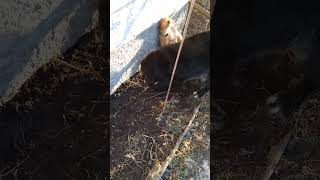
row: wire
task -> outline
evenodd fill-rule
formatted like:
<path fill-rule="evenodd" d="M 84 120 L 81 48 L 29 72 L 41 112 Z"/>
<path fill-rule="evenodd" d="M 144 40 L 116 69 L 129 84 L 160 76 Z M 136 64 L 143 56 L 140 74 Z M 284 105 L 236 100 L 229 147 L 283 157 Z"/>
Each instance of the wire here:
<path fill-rule="evenodd" d="M 175 62 L 171 77 L 169 85 L 166 96 L 166 99 L 165 99 L 163 108 L 161 114 L 164 112 L 166 107 L 169 95 L 172 83 L 175 73 L 178 62 L 180 55 L 181 51 L 185 38 L 189 22 L 192 12 L 195 0 L 191 0 L 191 4 L 189 10 L 185 25 L 183 33 L 182 40 L 179 47 Z"/>

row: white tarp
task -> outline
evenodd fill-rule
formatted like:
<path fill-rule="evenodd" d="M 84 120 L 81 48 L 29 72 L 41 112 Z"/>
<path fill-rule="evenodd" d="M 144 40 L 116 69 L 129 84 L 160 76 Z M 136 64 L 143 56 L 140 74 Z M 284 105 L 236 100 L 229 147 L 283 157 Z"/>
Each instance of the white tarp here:
<path fill-rule="evenodd" d="M 147 53 L 159 46 L 158 33 L 158 22 L 163 17 L 170 16 L 180 25 L 184 23 L 188 0 L 111 0 L 110 4 L 111 8 L 110 15 L 111 19 L 110 24 L 110 90 L 111 94 L 125 81 L 131 77 L 134 73 L 138 71 L 138 67 L 141 61 Z"/>
<path fill-rule="evenodd" d="M 110 5 L 110 19 L 111 17 L 110 26 L 110 45 L 111 51 L 118 47 L 123 43 L 133 38 L 139 34 L 144 30 L 148 28 L 153 24 L 158 22 L 160 18 L 167 16 L 173 13 L 180 10 L 189 0 L 111 0 Z"/>

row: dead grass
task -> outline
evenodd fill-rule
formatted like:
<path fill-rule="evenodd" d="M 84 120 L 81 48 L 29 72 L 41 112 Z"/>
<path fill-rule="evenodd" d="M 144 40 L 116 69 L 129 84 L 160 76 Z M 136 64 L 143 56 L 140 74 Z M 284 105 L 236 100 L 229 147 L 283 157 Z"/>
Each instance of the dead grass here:
<path fill-rule="evenodd" d="M 171 91 L 166 108 L 161 117 L 159 116 L 164 104 L 166 92 L 154 92 L 149 89 L 139 74 L 124 83 L 111 97 L 111 169 L 112 179 L 127 179 L 129 176 L 134 179 L 143 179 L 152 168 L 158 165 L 165 160 L 173 148 L 179 136 L 183 131 L 189 120 L 192 113 L 194 103 L 192 100 L 185 98 L 185 92 L 178 92 L 173 89 Z M 187 176 L 180 176 L 185 172 L 189 172 L 187 177 L 193 177 L 200 173 L 203 159 L 209 159 L 209 131 L 210 127 L 209 116 L 209 96 L 208 96 L 204 107 L 202 107 L 190 131 L 187 135 L 178 151 L 177 156 L 167 170 L 164 176 L 168 178 L 183 178 Z M 193 12 L 186 37 L 209 29 L 208 22 L 205 17 L 196 12 Z M 187 162 L 189 163 L 193 161 L 200 161 L 197 170 L 191 171 L 192 166 L 183 166 Z M 182 159 L 188 159 L 187 161 Z"/>

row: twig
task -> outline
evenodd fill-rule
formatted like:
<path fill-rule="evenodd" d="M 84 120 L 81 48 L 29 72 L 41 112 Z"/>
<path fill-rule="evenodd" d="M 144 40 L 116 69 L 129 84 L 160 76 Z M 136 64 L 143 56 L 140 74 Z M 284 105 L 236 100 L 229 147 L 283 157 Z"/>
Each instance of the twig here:
<path fill-rule="evenodd" d="M 144 99 L 142 100 L 145 101 L 151 99 L 166 93 L 167 92 L 161 92 L 159 93 Z"/>
<path fill-rule="evenodd" d="M 83 69 L 82 69 L 71 64 L 57 58 L 54 59 L 54 60 L 60 63 L 68 66 L 74 69 L 85 72 L 89 72 L 89 70 Z"/>
<path fill-rule="evenodd" d="M 95 107 L 96 103 L 94 103 L 90 110 L 89 114 L 91 115 L 91 114 Z"/>
<path fill-rule="evenodd" d="M 57 137 L 67 128 L 69 128 L 69 126 L 66 126 L 64 127 L 57 132 L 54 136 L 47 136 L 48 138 L 53 139 Z"/>
<path fill-rule="evenodd" d="M 158 146 L 158 145 L 157 143 L 157 147 L 160 151 L 163 156 L 165 156 L 165 154 L 162 149 Z"/>
<path fill-rule="evenodd" d="M 5 173 L 1 174 L 0 176 L 1 178 L 11 173 L 16 169 L 28 159 L 29 159 L 29 156 L 27 157 L 21 161 L 14 167 Z"/>
<path fill-rule="evenodd" d="M 145 101 L 150 99 L 155 98 L 168 92 L 166 91 L 158 93 L 156 93 L 156 94 L 149 97 L 141 100 L 142 99 L 137 98 L 137 99 L 132 101 L 128 103 L 123 105 L 122 107 L 126 107 L 140 100 L 140 101 L 145 102 Z M 153 92 L 152 94 L 154 94 Z"/>
<path fill-rule="evenodd" d="M 251 120 L 255 117 L 258 112 L 260 108 L 259 103 L 256 107 L 256 109 L 254 113 L 250 116 L 249 120 Z"/>
<path fill-rule="evenodd" d="M 175 63 L 172 72 L 170 81 L 167 92 L 162 111 L 163 112 L 159 114 L 161 115 L 165 110 L 168 99 L 171 87 L 176 70 L 180 55 L 182 48 L 186 35 L 186 34 L 188 27 L 189 22 L 192 12 L 194 6 L 195 0 L 191 0 L 191 2 L 188 14 L 187 13 L 187 17 L 182 37 L 183 37 L 179 47 L 175 61 Z"/>
<path fill-rule="evenodd" d="M 149 152 L 150 158 L 152 160 L 153 160 L 157 159 L 157 155 L 155 151 L 155 156 L 156 156 L 154 159 L 152 153 L 153 155 L 152 151 L 153 153 L 153 147 L 155 143 L 156 145 L 154 138 Z"/>
<path fill-rule="evenodd" d="M 170 154 L 162 164 L 159 168 L 152 168 L 152 171 L 150 171 L 146 178 L 146 180 L 160 180 L 160 179 L 164 173 L 167 168 L 167 167 L 171 162 L 175 155 L 182 141 L 189 130 L 192 124 L 192 123 L 196 116 L 199 110 L 202 103 L 201 101 L 195 108 L 192 116 L 189 122 L 184 131 L 179 137 L 175 145 Z"/>
<path fill-rule="evenodd" d="M 144 134 L 141 135 L 144 137 L 145 137 L 149 138 L 154 139 L 155 137 L 148 136 Z"/>
<path fill-rule="evenodd" d="M 286 148 L 291 136 L 292 132 L 290 130 L 281 140 L 278 144 L 271 147 L 269 154 L 269 162 L 267 167 L 264 173 L 261 177 L 260 180 L 269 180 L 272 175 L 277 164 Z"/>
<path fill-rule="evenodd" d="M 210 12 L 204 8 L 199 4 L 196 2 L 195 1 L 194 7 L 199 13 L 200 11 L 200 15 L 201 14 L 207 18 L 211 17 L 210 16 Z"/>

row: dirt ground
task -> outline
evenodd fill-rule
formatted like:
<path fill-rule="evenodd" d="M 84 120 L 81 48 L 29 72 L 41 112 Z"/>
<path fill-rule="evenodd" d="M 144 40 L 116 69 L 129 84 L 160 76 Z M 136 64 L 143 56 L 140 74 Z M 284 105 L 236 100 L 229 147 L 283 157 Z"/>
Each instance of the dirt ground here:
<path fill-rule="evenodd" d="M 107 175 L 108 154 L 107 150 L 109 145 L 108 133 L 111 133 L 111 166 L 110 173 L 112 177 L 118 177 L 122 179 L 140 177 L 146 174 L 151 166 L 159 160 L 163 160 L 168 154 L 188 120 L 192 111 L 192 105 L 182 100 L 185 94 L 176 92 L 171 93 L 166 119 L 164 123 L 157 124 L 155 117 L 159 114 L 161 105 L 160 101 L 164 99 L 165 93 L 157 93 L 148 91 L 139 76 L 135 76 L 121 87 L 112 97 L 112 102 L 108 101 L 108 82 L 105 78 L 109 76 L 109 67 L 103 34 L 100 30 L 96 29 L 82 38 L 77 44 L 64 54 L 52 59 L 51 62 L 39 69 L 23 86 L 18 94 L 0 109 L 0 168 L 0 179 L 105 179 Z M 198 145 L 193 147 L 184 142 L 185 150 L 180 149 L 180 156 L 185 155 L 191 149 L 196 149 L 202 143 L 203 149 L 207 154 L 205 158 L 201 156 L 193 159 L 208 159 L 208 145 L 209 123 L 208 119 L 209 99 L 198 114 L 196 121 L 197 126 L 193 127 L 191 131 L 201 130 L 187 136 L 189 140 L 197 138 Z M 165 175 L 175 179 L 177 173 L 173 172 Z M 208 161 L 205 168 L 208 172 Z M 182 167 L 176 162 L 171 163 Z M 111 112 L 109 117 L 109 102 Z M 171 171 L 175 165 L 171 165 Z M 177 174 L 181 177 L 188 175 L 182 175 Z M 199 171 L 200 176 L 204 175 Z"/>
<path fill-rule="evenodd" d="M 40 69 L 25 83 L 18 94 L 0 110 L 0 179 L 96 179 L 104 179 L 106 175 L 107 153 L 108 140 L 106 136 L 108 125 L 107 81 L 102 77 L 108 77 L 108 71 L 107 55 L 101 30 L 96 29 L 82 38 L 77 45 L 64 54 L 51 60 L 52 61 Z"/>
<path fill-rule="evenodd" d="M 172 90 L 168 106 L 162 122 L 157 120 L 167 92 L 154 92 L 148 89 L 141 77 L 137 74 L 121 86 L 108 101 L 108 89 L 105 85 L 109 83 L 105 78 L 109 75 L 107 55 L 101 31 L 97 29 L 83 37 L 78 44 L 63 55 L 57 57 L 40 69 L 26 82 L 17 95 L 0 110 L 0 180 L 13 179 L 105 179 L 108 171 L 108 133 L 110 133 L 110 149 L 111 163 L 110 174 L 113 179 L 141 179 L 156 165 L 167 157 L 189 120 L 196 102 L 189 99 L 185 92 Z M 320 93 L 316 93 L 309 97 L 294 114 L 289 123 L 281 123 L 274 121 L 266 121 L 258 116 L 263 100 L 268 94 L 259 91 L 243 106 L 235 102 L 227 102 L 221 99 L 213 100 L 234 109 L 234 117 L 240 118 L 229 131 L 220 132 L 209 138 L 210 130 L 210 99 L 208 94 L 204 97 L 204 101 L 190 131 L 186 136 L 177 154 L 164 175 L 164 179 L 208 179 L 209 170 L 208 163 L 214 170 L 214 179 L 253 179 L 262 172 L 266 162 L 266 155 L 271 145 L 277 143 L 290 126 L 294 131 L 293 135 L 285 152 L 282 156 L 271 179 L 320 179 L 320 145 L 319 141 L 320 131 Z M 188 36 L 206 30 L 205 21 L 199 14 L 194 13 L 189 28 Z M 209 141 L 212 145 L 213 161 L 209 162 Z M 110 115 L 108 108 L 110 102 Z"/>
<path fill-rule="evenodd" d="M 155 92 L 149 89 L 139 74 L 137 74 L 122 85 L 111 97 L 110 123 L 111 127 L 111 150 L 110 154 L 111 160 L 111 168 L 110 173 L 112 179 L 144 179 L 154 165 L 155 166 L 166 159 L 173 148 L 178 138 L 188 123 L 192 115 L 196 102 L 188 97 L 190 91 L 178 91 L 172 90 L 169 97 L 169 103 L 164 114 L 164 120 L 158 122 L 158 118 L 162 110 L 162 106 L 167 92 Z M 210 121 L 209 117 L 210 113 L 210 99 L 208 94 L 204 99 L 201 109 L 193 123 L 194 125 L 186 136 L 176 156 L 169 166 L 163 177 L 165 179 L 209 179 L 209 143 Z M 208 30 L 208 19 L 195 11 L 191 15 L 190 23 L 188 28 L 187 37 Z"/>
<path fill-rule="evenodd" d="M 179 136 L 183 131 L 189 120 L 193 112 L 194 104 L 187 102 L 191 100 L 184 98 L 186 94 L 182 92 L 172 92 L 170 98 L 169 104 L 164 114 L 165 119 L 159 122 L 157 119 L 161 112 L 162 104 L 165 98 L 165 92 L 160 93 L 144 89 L 145 86 L 137 74 L 130 82 L 125 84 L 111 98 L 111 151 L 110 155 L 111 159 L 111 175 L 112 179 L 142 179 L 147 175 L 150 170 L 158 161 L 163 162 L 172 150 Z M 192 177 L 196 175 L 196 171 L 191 173 L 182 168 L 180 164 L 184 164 L 185 158 L 181 158 L 191 155 L 189 153 L 197 149 L 199 153 L 193 153 L 197 156 L 201 155 L 206 157 L 197 157 L 199 160 L 204 158 L 209 160 L 209 127 L 209 96 L 207 96 L 206 102 L 195 121 L 196 126 L 191 129 L 189 134 L 180 149 L 178 155 L 179 159 L 170 165 L 171 169 L 166 175 L 168 179 L 177 179 L 177 177 Z M 188 174 L 181 174 L 177 175 L 176 173 L 183 173 L 177 168 L 182 169 Z M 207 152 L 207 156 L 202 152 Z"/>

